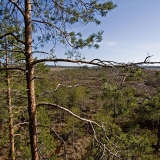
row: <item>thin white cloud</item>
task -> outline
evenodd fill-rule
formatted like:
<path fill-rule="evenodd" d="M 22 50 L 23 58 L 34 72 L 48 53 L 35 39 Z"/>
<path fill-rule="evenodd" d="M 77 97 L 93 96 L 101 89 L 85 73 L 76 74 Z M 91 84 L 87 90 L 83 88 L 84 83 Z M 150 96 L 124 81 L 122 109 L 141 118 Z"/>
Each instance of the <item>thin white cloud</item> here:
<path fill-rule="evenodd" d="M 110 46 L 114 46 L 117 45 L 115 42 L 111 41 L 106 43 L 108 44 L 106 45 Z"/>

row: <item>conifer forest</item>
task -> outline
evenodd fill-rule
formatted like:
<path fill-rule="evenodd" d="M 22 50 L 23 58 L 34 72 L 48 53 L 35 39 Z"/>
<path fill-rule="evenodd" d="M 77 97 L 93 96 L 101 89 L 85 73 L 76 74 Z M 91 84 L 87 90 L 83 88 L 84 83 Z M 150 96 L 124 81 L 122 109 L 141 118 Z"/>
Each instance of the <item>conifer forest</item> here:
<path fill-rule="evenodd" d="M 145 57 L 143 62 L 125 64 L 107 60 L 102 60 L 97 58 L 90 61 L 84 58 L 82 52 L 84 48 L 99 48 L 98 43 L 102 41 L 103 31 L 98 31 L 86 37 L 80 32 L 71 31 L 70 26 L 79 25 L 86 28 L 89 23 L 97 25 L 101 25 L 101 20 L 107 16 L 110 12 L 118 6 L 111 1 L 91 0 L 0 0 L 0 160 L 156 160 L 160 159 L 160 74 L 159 67 L 149 67 L 146 65 L 154 63 L 149 61 L 150 56 Z M 56 47 L 61 46 L 64 50 L 64 58 L 59 58 Z M 71 66 L 58 66 L 60 62 L 68 63 Z M 45 45 L 49 50 L 44 51 Z M 51 61 L 52 65 L 48 65 Z"/>

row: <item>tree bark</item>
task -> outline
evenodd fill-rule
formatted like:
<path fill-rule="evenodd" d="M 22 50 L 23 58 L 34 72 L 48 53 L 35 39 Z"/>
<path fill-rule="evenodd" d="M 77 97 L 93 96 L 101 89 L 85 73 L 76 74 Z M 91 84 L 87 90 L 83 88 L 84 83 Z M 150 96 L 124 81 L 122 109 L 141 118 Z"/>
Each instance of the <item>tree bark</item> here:
<path fill-rule="evenodd" d="M 158 129 L 157 138 L 157 142 L 156 151 L 158 152 L 160 148 L 160 114 L 159 116 L 159 120 Z"/>
<path fill-rule="evenodd" d="M 13 121 L 13 113 L 11 101 L 11 96 L 10 83 L 10 79 L 9 75 L 8 71 L 9 72 L 7 68 L 10 66 L 8 66 L 9 64 L 8 52 L 7 50 L 8 48 L 7 43 L 7 39 L 5 39 L 6 41 L 6 76 L 7 92 L 7 102 L 8 106 L 9 118 L 9 131 L 10 135 L 9 133 L 10 137 L 10 150 L 9 159 L 14 160 L 15 160 L 15 153 L 14 140 L 14 136 Z"/>
<path fill-rule="evenodd" d="M 25 47 L 26 65 L 26 76 L 27 86 L 28 102 L 28 106 L 29 122 L 29 126 L 30 142 L 31 148 L 32 160 L 39 160 L 38 150 L 37 145 L 37 130 L 36 113 L 36 108 L 35 97 L 34 80 L 34 68 L 32 64 L 33 60 L 32 53 L 32 33 L 31 16 L 31 0 L 25 0 Z"/>

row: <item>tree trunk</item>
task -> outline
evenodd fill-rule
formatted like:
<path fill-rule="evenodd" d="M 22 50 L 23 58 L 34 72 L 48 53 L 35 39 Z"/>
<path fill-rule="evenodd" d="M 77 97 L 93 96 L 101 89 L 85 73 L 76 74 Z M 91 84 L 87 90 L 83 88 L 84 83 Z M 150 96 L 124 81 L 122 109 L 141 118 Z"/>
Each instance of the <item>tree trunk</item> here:
<path fill-rule="evenodd" d="M 38 150 L 37 145 L 37 130 L 36 113 L 36 108 L 35 97 L 34 80 L 34 68 L 32 64 L 33 60 L 32 53 L 32 33 L 31 16 L 31 0 L 25 0 L 25 47 L 26 65 L 26 75 L 27 87 L 28 101 L 28 105 L 29 123 L 29 128 L 31 151 L 32 156 L 32 160 L 39 160 Z"/>
<path fill-rule="evenodd" d="M 160 117 L 159 115 L 159 120 L 158 129 L 157 138 L 157 142 L 156 151 L 158 152 L 160 148 Z"/>
<path fill-rule="evenodd" d="M 10 137 L 10 153 L 9 157 L 11 160 L 15 160 L 15 153 L 14 140 L 14 136 L 13 121 L 13 113 L 11 101 L 11 96 L 10 83 L 10 79 L 9 74 L 7 69 L 8 67 L 9 61 L 8 57 L 8 53 L 7 49 L 8 51 L 7 40 L 6 38 L 6 76 L 7 92 L 7 100 L 9 115 L 9 131 L 10 135 L 9 133 Z"/>
<path fill-rule="evenodd" d="M 113 101 L 114 107 L 114 123 L 116 124 L 117 113 L 116 112 L 116 99 L 114 97 L 114 103 Z"/>

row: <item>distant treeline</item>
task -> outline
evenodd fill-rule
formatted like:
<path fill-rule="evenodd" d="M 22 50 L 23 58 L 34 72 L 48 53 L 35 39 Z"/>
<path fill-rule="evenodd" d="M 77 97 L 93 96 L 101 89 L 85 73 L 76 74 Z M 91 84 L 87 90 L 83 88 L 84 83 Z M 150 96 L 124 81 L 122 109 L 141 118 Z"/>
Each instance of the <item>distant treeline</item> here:
<path fill-rule="evenodd" d="M 86 68 L 98 68 L 98 66 L 86 66 L 88 65 L 80 66 L 60 66 L 50 65 L 46 65 L 50 68 L 81 68 L 79 67 Z M 147 68 L 160 68 L 160 66 L 140 66 L 138 67 Z"/>
<path fill-rule="evenodd" d="M 140 67 L 147 68 L 160 68 L 160 66 L 142 66 Z"/>

